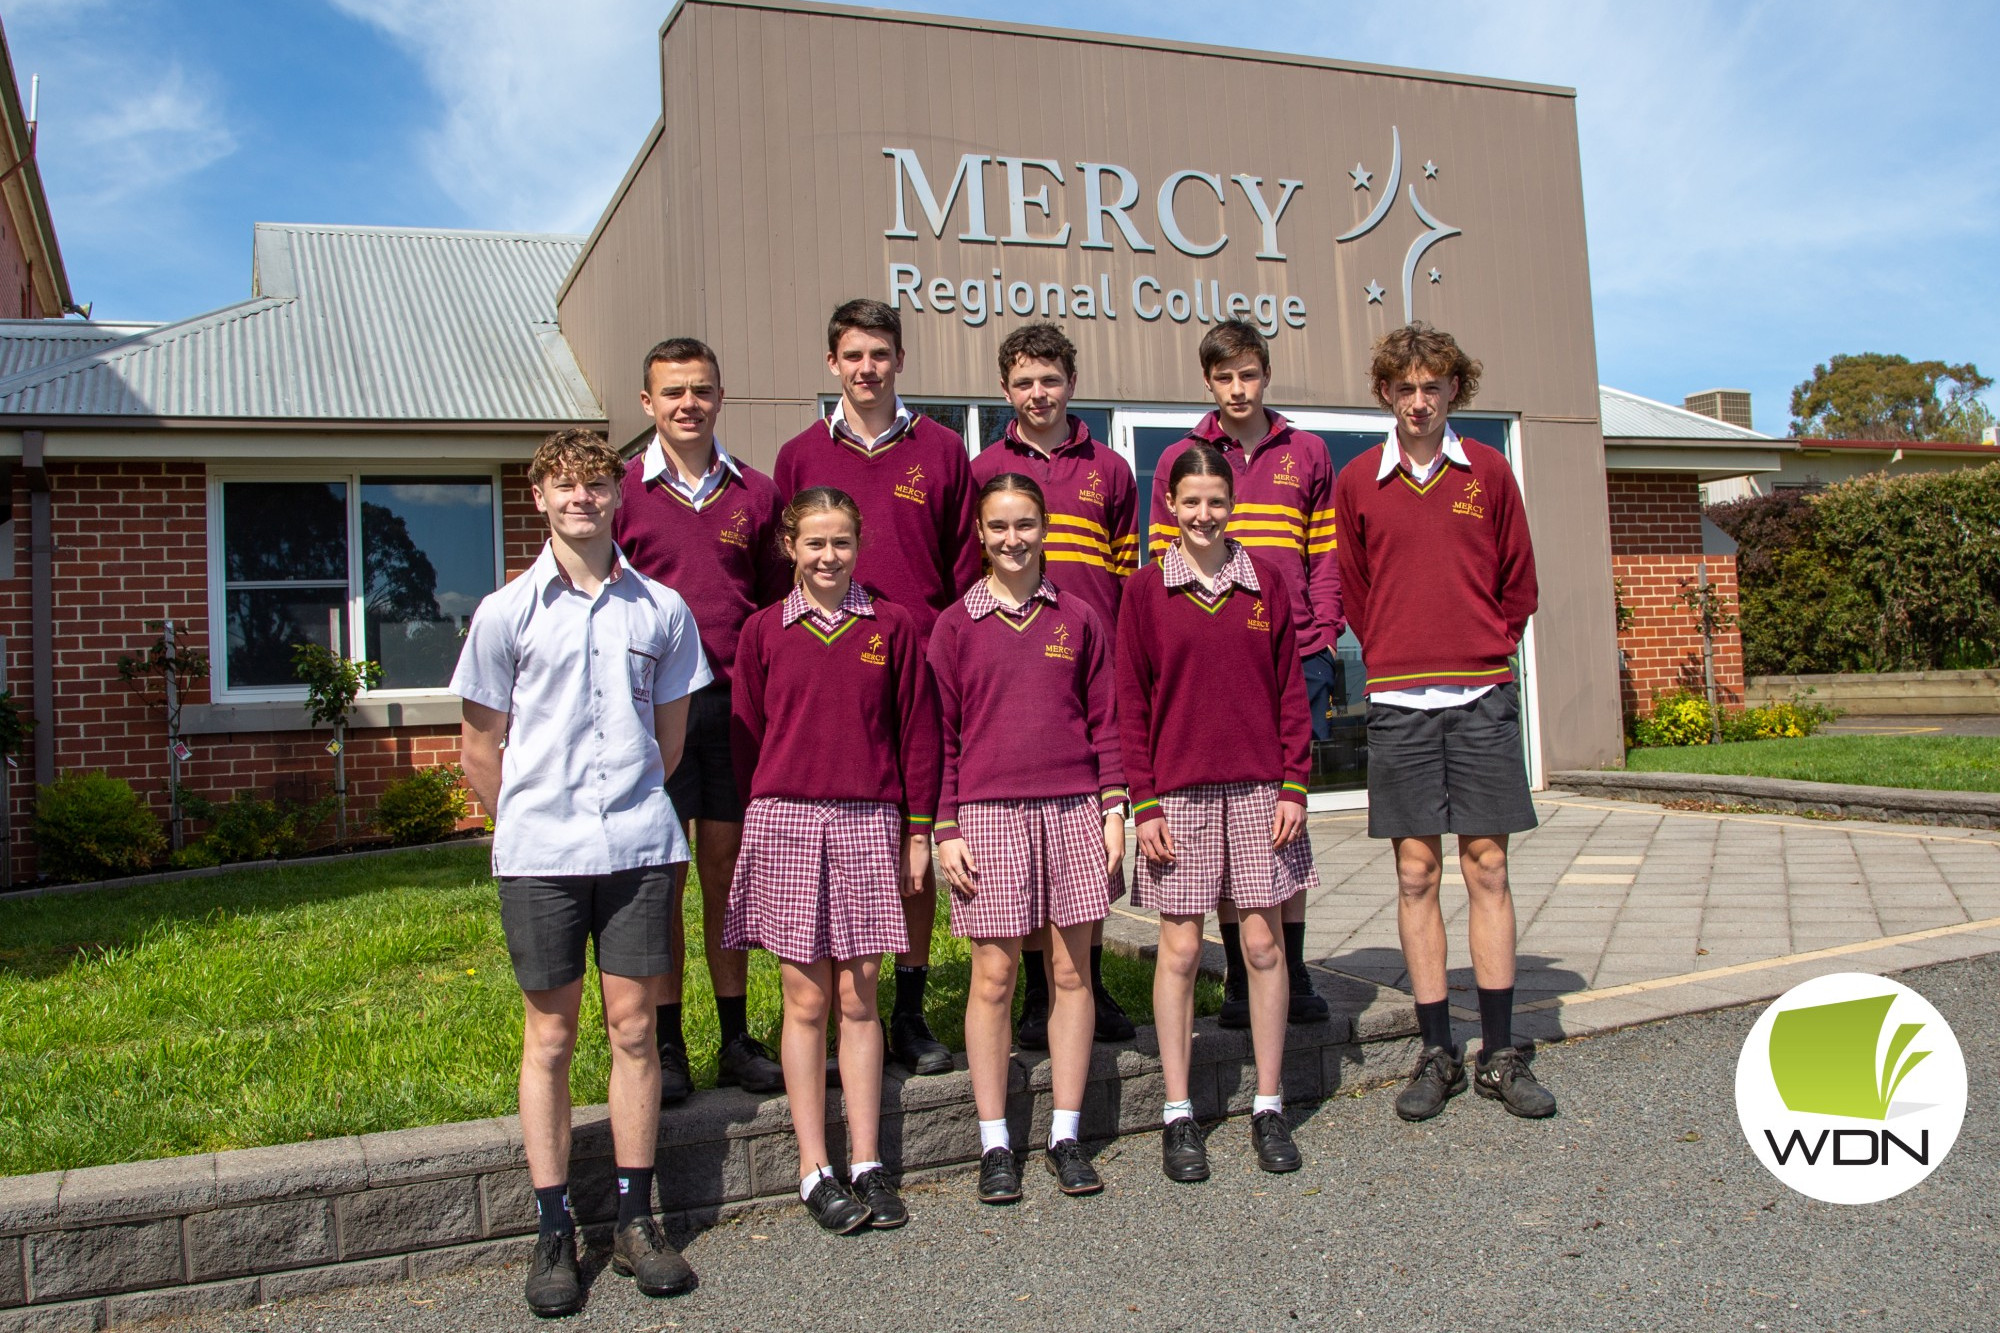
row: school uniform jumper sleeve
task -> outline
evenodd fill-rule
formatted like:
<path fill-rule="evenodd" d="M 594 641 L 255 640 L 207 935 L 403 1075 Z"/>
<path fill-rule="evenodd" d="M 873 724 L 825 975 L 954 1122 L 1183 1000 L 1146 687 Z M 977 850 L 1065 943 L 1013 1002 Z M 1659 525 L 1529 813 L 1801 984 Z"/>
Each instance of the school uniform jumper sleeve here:
<path fill-rule="evenodd" d="M 1304 679 L 1302 663 L 1297 650 L 1297 631 L 1290 616 L 1277 611 L 1273 616 L 1272 644 L 1280 698 L 1279 714 L 1275 721 L 1279 729 L 1283 774 L 1278 799 L 1304 806 L 1307 798 L 1307 783 L 1310 773 L 1312 739 L 1309 704 Z"/>
<path fill-rule="evenodd" d="M 1153 697 L 1156 675 L 1151 642 L 1153 636 L 1151 582 L 1143 573 L 1129 587 L 1123 601 L 1117 635 L 1116 668 L 1119 730 L 1125 777 L 1131 794 L 1133 818 L 1138 825 L 1164 819 L 1155 785 L 1151 748 Z"/>
<path fill-rule="evenodd" d="M 1306 543 L 1307 599 L 1316 619 L 1325 630 L 1327 647 L 1334 647 L 1344 624 L 1341 568 L 1337 554 L 1338 538 L 1336 527 L 1335 479 L 1329 462 L 1324 469 L 1315 473 L 1313 494 L 1301 497 L 1305 504 L 1308 526 Z"/>
<path fill-rule="evenodd" d="M 731 733 L 732 764 L 741 802 L 746 809 L 750 803 L 756 764 L 767 726 L 764 708 L 764 694 L 768 668 L 763 635 L 774 618 L 761 612 L 752 615 L 745 625 L 739 640 L 732 678 L 731 700 L 732 704 Z"/>
<path fill-rule="evenodd" d="M 1172 464 L 1185 447 L 1182 443 L 1169 446 L 1158 461 L 1152 480 L 1148 531 L 1140 535 L 1153 560 L 1159 559 L 1167 547 L 1179 534 L 1172 512 L 1168 484 L 1168 479 Z"/>
<path fill-rule="evenodd" d="M 1345 467 L 1335 485 L 1335 508 L 1341 517 L 1343 529 L 1334 551 L 1338 561 L 1342 610 L 1348 625 L 1361 643 L 1365 654 L 1367 643 L 1366 621 L 1370 588 L 1370 579 L 1365 520 L 1361 517 L 1357 493 L 1359 487 L 1368 483 L 1356 478 L 1362 464 L 1376 456 L 1371 452 Z"/>
<path fill-rule="evenodd" d="M 934 835 L 934 840 L 940 843 L 963 838 L 956 820 L 959 757 L 961 752 L 961 695 L 958 677 L 959 627 L 955 617 L 944 617 L 934 628 L 927 647 L 928 662 L 935 688 L 942 739 L 942 760 Z"/>
<path fill-rule="evenodd" d="M 906 617 L 897 617 L 892 633 L 895 637 L 896 688 L 899 728 L 899 757 L 907 832 L 931 833 L 938 805 L 941 761 L 937 696 L 919 646 L 915 624 Z"/>
<path fill-rule="evenodd" d="M 1106 515 L 1112 555 L 1112 573 L 1122 582 L 1137 571 L 1140 537 L 1136 531 L 1137 511 L 1137 483 L 1128 467 L 1110 468 L 1112 474 L 1110 504 Z"/>
<path fill-rule="evenodd" d="M 1509 637 L 1518 645 L 1528 620 L 1538 606 L 1538 587 L 1533 550 L 1522 497 L 1510 469 L 1497 473 L 1503 479 L 1501 501 L 1497 507 L 1498 599 Z"/>
<path fill-rule="evenodd" d="M 782 601 L 789 592 L 795 578 L 795 566 L 784 554 L 781 539 L 781 516 L 788 499 L 774 492 L 765 513 L 759 515 L 753 539 L 756 544 L 752 557 L 755 579 L 754 597 L 756 606 L 760 608 Z"/>
<path fill-rule="evenodd" d="M 942 534 L 940 569 L 949 569 L 951 577 L 951 596 L 955 599 L 965 593 L 982 575 L 982 550 L 976 534 L 975 493 L 969 461 L 960 453 L 948 483 L 943 517 L 949 529 Z"/>
<path fill-rule="evenodd" d="M 1096 754 L 1101 813 L 1111 813 L 1129 800 L 1125 784 L 1121 736 L 1118 729 L 1116 668 L 1110 633 L 1102 620 L 1084 606 L 1084 619 L 1089 631 L 1083 670 L 1087 726 Z"/>

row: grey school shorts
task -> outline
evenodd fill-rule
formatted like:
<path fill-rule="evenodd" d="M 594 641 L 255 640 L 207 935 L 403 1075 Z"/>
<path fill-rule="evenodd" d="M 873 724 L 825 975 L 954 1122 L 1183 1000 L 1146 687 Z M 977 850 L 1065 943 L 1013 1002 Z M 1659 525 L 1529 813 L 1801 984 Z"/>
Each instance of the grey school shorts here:
<path fill-rule="evenodd" d="M 503 877 L 498 880 L 502 923 L 517 980 L 523 991 L 553 990 L 584 976 L 587 944 L 594 939 L 599 972 L 640 979 L 670 972 L 669 925 L 675 904 L 673 867 L 664 865 L 625 870 L 597 876 Z"/>
<path fill-rule="evenodd" d="M 1538 823 L 1530 795 L 1520 724 L 1518 685 L 1512 682 L 1499 685 L 1469 703 L 1432 711 L 1369 702 L 1367 712 L 1369 835 L 1378 838 L 1425 837 L 1448 833 L 1472 836 L 1495 836 L 1531 830 Z"/>

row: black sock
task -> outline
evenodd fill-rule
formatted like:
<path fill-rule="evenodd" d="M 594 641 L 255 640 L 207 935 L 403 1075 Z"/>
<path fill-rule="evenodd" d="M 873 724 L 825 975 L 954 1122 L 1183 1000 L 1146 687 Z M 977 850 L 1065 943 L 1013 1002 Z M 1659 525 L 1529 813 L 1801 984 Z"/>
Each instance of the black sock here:
<path fill-rule="evenodd" d="M 1038 995 L 1046 998 L 1048 993 L 1048 980 L 1044 951 L 1023 949 L 1020 956 L 1021 960 L 1020 972 L 1025 992 L 1030 995 Z"/>
<path fill-rule="evenodd" d="M 651 1215 L 654 1174 L 654 1167 L 641 1168 L 616 1168 L 616 1179 L 618 1194 L 617 1226 L 622 1226 L 638 1217 Z"/>
<path fill-rule="evenodd" d="M 682 1023 L 682 1005 L 677 1003 L 658 1005 L 656 1016 L 656 1043 L 662 1047 L 670 1045 L 685 1050 L 685 1040 Z"/>
<path fill-rule="evenodd" d="M 1418 1002 L 1415 1007 L 1422 1041 L 1425 1047 L 1452 1047 L 1451 1022 L 1448 999 L 1430 1003 Z"/>
<path fill-rule="evenodd" d="M 1105 994 L 1102 973 L 1103 945 L 1092 945 L 1090 951 L 1090 976 L 1092 989 L 1094 994 Z"/>
<path fill-rule="evenodd" d="M 570 1212 L 566 1183 L 535 1190 L 540 1234 L 568 1235 L 574 1232 L 575 1224 Z"/>
<path fill-rule="evenodd" d="M 720 1031 L 720 1045 L 726 1046 L 736 1037 L 747 1034 L 747 996 L 718 996 L 715 1000 Z"/>
<path fill-rule="evenodd" d="M 906 967 L 899 964 L 895 969 L 895 996 L 893 1010 L 893 1016 L 923 1016 L 929 966 Z"/>
<path fill-rule="evenodd" d="M 1240 924 L 1225 922 L 1218 925 L 1223 944 L 1226 965 L 1225 986 L 1227 990 L 1247 994 L 1247 981 L 1246 970 L 1240 942 Z"/>
<path fill-rule="evenodd" d="M 1478 988 L 1478 1005 L 1480 1013 L 1484 1052 L 1493 1053 L 1512 1044 L 1511 1031 L 1511 1018 L 1514 1000 L 1514 987 L 1496 989 Z"/>
<path fill-rule="evenodd" d="M 1283 922 L 1281 925 L 1288 971 L 1295 977 L 1304 973 L 1306 968 L 1305 955 L 1305 922 Z"/>

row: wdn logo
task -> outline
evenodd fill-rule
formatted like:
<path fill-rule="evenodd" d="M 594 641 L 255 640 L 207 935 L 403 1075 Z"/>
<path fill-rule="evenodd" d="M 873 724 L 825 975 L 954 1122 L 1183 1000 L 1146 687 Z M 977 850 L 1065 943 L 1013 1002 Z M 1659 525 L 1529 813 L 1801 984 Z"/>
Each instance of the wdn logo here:
<path fill-rule="evenodd" d="M 1817 1200 L 1853 1204 L 1880 1201 L 1912 1188 L 1944 1160 L 1961 1126 L 1967 1098 L 1963 1056 L 1947 1022 L 1922 996 L 1893 980 L 1846 972 L 1808 981 L 1786 993 L 1758 1019 L 1739 1056 L 1736 1091 L 1740 1122 L 1754 1153 L 1783 1183 Z"/>

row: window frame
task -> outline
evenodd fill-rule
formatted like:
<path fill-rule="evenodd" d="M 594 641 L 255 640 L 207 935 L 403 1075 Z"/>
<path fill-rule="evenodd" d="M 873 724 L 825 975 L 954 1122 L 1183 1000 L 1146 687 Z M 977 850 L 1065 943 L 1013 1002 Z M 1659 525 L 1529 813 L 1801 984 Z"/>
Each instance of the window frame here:
<path fill-rule="evenodd" d="M 303 461 L 209 467 L 207 482 L 206 531 L 211 702 L 219 705 L 306 701 L 305 686 L 228 687 L 227 571 L 224 553 L 224 486 L 229 483 L 341 483 L 347 487 L 347 580 L 345 654 L 354 661 L 365 652 L 366 623 L 360 500 L 362 477 L 417 477 L 487 482 L 492 487 L 491 548 L 496 589 L 505 584 L 504 545 L 505 498 L 501 464 L 491 463 L 466 464 L 446 458 L 414 462 L 374 462 L 333 465 Z M 388 702 L 427 700 L 452 697 L 446 687 L 364 689 L 359 699 Z"/>

